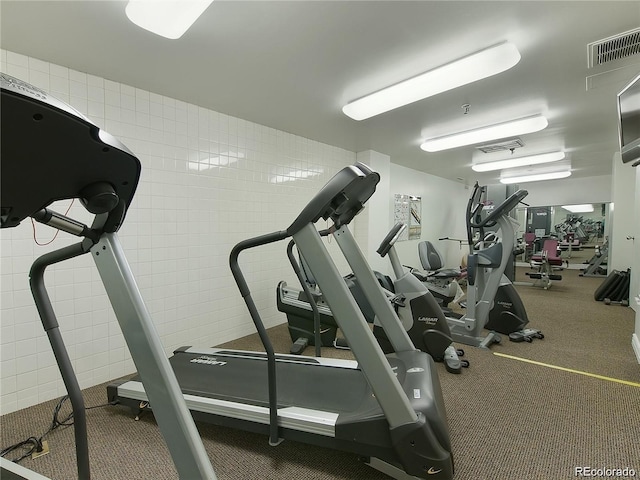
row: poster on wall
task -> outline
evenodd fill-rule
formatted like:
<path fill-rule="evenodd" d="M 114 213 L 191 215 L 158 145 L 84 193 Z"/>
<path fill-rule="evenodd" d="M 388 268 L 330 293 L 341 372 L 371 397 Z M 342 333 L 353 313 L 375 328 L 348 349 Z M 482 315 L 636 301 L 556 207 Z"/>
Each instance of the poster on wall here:
<path fill-rule="evenodd" d="M 395 194 L 394 209 L 394 224 L 401 222 L 409 226 L 402 234 L 398 240 L 403 240 L 420 239 L 421 235 L 421 197 L 417 196 L 402 194 Z"/>

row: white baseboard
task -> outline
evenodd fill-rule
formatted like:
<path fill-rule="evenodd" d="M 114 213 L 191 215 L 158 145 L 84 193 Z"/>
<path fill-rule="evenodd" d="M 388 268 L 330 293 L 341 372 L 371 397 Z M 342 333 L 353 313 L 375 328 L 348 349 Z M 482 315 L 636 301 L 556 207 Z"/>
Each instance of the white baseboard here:
<path fill-rule="evenodd" d="M 640 363 L 640 339 L 637 334 L 634 333 L 632 336 L 632 344 L 638 363 Z"/>

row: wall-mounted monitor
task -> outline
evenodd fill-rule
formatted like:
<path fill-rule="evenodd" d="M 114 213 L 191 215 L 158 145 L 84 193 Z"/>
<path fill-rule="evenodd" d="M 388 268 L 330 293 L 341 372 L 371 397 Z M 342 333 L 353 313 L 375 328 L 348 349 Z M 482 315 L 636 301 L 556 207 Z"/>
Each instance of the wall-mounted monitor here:
<path fill-rule="evenodd" d="M 634 166 L 640 165 L 640 74 L 617 95 L 619 126 L 620 147 L 623 163 L 630 163 Z"/>

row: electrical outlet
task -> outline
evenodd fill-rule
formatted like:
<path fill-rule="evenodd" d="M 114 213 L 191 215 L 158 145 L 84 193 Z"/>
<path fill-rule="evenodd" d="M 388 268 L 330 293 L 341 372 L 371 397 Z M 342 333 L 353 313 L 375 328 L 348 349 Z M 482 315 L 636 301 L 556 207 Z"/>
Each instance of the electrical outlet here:
<path fill-rule="evenodd" d="M 42 447 L 43 447 L 42 451 L 38 452 L 37 451 L 33 453 L 31 458 L 34 459 L 45 455 L 49 453 L 50 452 L 49 450 L 48 443 L 46 440 L 42 442 Z"/>

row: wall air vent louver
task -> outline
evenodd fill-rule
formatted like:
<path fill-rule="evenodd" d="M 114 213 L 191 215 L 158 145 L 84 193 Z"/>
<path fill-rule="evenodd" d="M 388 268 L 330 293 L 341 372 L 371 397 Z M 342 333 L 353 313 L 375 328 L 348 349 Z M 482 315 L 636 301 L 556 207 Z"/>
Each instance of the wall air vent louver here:
<path fill-rule="evenodd" d="M 484 153 L 489 153 L 501 151 L 513 150 L 524 146 L 524 142 L 519 138 L 513 138 L 508 140 L 490 144 L 483 145 L 476 147 L 476 148 Z"/>
<path fill-rule="evenodd" d="M 588 44 L 588 56 L 589 68 L 606 64 L 615 60 L 621 59 L 640 54 L 640 28 L 635 29 Z"/>

